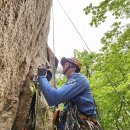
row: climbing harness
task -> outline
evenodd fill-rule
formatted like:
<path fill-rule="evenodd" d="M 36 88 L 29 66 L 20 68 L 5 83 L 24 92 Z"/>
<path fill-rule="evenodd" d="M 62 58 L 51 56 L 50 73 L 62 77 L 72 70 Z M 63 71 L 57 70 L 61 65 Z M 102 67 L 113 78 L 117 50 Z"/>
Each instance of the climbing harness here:
<path fill-rule="evenodd" d="M 102 129 L 99 123 L 96 119 L 96 118 L 84 115 L 78 111 L 78 109 L 76 105 L 73 106 L 70 101 L 67 102 L 68 110 L 66 111 L 58 111 L 58 115 L 56 120 L 55 125 L 57 129 L 58 130 L 64 129 L 65 130 L 102 130 Z"/>

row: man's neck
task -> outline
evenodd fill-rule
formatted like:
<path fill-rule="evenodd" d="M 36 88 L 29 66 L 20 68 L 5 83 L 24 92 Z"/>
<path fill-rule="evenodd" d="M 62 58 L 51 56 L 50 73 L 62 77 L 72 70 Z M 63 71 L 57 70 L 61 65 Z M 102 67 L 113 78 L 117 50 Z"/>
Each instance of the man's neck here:
<path fill-rule="evenodd" d="M 66 76 L 68 80 L 70 76 L 74 74 L 74 72 L 72 72 L 67 74 L 66 75 Z"/>

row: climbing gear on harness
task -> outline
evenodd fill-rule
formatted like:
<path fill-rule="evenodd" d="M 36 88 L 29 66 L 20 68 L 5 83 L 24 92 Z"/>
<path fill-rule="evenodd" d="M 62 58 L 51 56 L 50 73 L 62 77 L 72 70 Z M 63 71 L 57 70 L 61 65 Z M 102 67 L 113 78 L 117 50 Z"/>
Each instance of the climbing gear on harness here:
<path fill-rule="evenodd" d="M 96 122 L 96 118 L 89 116 L 84 115 L 80 113 L 78 114 L 80 119 L 83 120 L 87 120 L 93 122 L 95 125 L 97 121 Z"/>
<path fill-rule="evenodd" d="M 56 130 L 64 130 L 66 121 L 66 115 L 67 113 L 63 111 L 61 111 L 58 109 L 56 109 L 55 113 L 54 111 L 53 120 L 53 129 Z"/>
<path fill-rule="evenodd" d="M 76 105 L 72 105 L 70 101 L 68 101 L 68 108 L 69 108 L 66 115 L 63 117 L 65 118 L 59 118 L 59 124 L 60 124 L 59 127 L 64 129 L 65 130 L 102 130 L 101 126 L 100 125 L 96 119 L 96 118 L 89 116 L 87 116 L 79 112 L 77 107 Z M 62 121 L 63 119 L 64 121 L 66 117 L 66 123 Z M 61 127 L 62 123 L 64 123 L 63 126 L 65 127 Z M 61 119 L 61 122 L 60 120 Z"/>

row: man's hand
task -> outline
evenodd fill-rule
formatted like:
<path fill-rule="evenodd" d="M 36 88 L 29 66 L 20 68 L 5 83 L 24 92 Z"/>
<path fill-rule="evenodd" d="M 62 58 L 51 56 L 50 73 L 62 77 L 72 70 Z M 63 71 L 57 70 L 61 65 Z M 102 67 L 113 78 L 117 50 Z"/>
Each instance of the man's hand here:
<path fill-rule="evenodd" d="M 38 76 L 46 76 L 47 72 L 47 68 L 43 67 L 38 67 Z"/>
<path fill-rule="evenodd" d="M 51 71 L 44 67 L 38 67 L 38 76 L 46 76 L 47 80 L 50 81 L 52 77 L 52 72 Z"/>

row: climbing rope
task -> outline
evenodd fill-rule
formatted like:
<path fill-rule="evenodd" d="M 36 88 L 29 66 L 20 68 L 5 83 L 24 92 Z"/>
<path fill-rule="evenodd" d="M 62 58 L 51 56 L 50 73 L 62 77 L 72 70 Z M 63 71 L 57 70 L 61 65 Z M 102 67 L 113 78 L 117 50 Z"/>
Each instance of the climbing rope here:
<path fill-rule="evenodd" d="M 53 29 L 53 48 L 54 58 L 53 65 L 54 63 L 53 67 L 54 73 L 53 72 L 54 80 L 54 87 L 56 87 L 56 80 L 55 76 L 56 72 L 56 67 L 55 54 L 55 30 L 54 26 L 55 28 L 54 15 L 54 9 L 53 11 L 54 5 L 54 1 L 52 4 L 52 15 Z"/>

